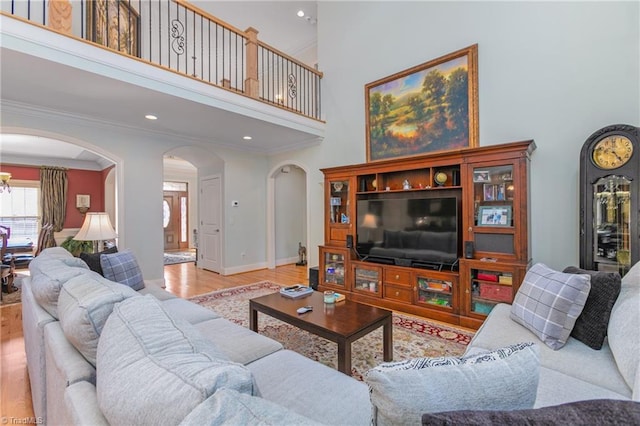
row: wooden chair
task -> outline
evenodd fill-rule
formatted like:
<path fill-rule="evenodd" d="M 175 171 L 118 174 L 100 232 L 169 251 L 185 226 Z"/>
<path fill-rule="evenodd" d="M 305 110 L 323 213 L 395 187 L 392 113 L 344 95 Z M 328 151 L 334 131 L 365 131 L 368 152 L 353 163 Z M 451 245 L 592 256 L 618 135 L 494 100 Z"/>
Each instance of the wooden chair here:
<path fill-rule="evenodd" d="M 2 247 L 0 249 L 0 259 L 2 259 L 1 270 L 1 276 L 2 291 L 0 291 L 0 301 L 2 292 L 6 289 L 6 293 L 12 293 L 14 290 L 13 284 L 15 276 L 15 267 L 12 256 L 6 256 L 6 250 L 8 242 L 8 237 L 9 233 L 7 227 L 0 226 L 0 235 L 2 243 Z"/>

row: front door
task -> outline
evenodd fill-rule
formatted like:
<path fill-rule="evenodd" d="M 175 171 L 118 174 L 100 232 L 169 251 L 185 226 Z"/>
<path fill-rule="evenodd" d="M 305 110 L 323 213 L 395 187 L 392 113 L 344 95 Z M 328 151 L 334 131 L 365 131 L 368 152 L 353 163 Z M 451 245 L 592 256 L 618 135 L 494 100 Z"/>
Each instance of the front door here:
<path fill-rule="evenodd" d="M 199 201 L 200 209 L 200 238 L 198 252 L 198 265 L 203 268 L 215 272 L 220 272 L 221 221 L 221 179 L 219 175 L 202 179 L 200 186 L 201 192 Z"/>
<path fill-rule="evenodd" d="M 184 249 L 188 248 L 188 193 L 185 191 L 164 191 L 163 198 L 163 215 L 164 237 L 164 250 L 167 251 Z"/>

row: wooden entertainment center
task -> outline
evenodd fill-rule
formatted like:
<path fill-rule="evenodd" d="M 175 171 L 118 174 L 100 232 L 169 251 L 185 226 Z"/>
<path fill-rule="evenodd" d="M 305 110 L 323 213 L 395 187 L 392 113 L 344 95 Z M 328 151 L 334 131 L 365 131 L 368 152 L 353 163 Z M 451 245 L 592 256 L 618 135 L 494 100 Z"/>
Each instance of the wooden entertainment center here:
<path fill-rule="evenodd" d="M 495 304 L 502 302 L 511 303 L 530 264 L 529 215 L 529 162 L 536 143 L 527 141 L 463 149 L 413 157 L 322 169 L 325 177 L 325 244 L 319 247 L 319 289 L 337 291 L 356 301 L 477 329 Z M 417 212 L 410 204 L 455 197 L 458 206 L 453 229 L 456 236 L 456 260 L 445 262 L 405 258 L 405 254 L 384 256 L 364 255 L 357 250 L 382 253 L 414 253 L 418 250 L 405 250 L 417 244 L 418 238 L 428 243 L 446 232 L 431 232 L 429 225 L 446 219 Z M 358 204 L 388 199 L 400 199 L 410 206 L 398 213 L 414 223 L 411 228 L 394 229 L 392 224 L 382 223 L 379 215 L 358 210 Z M 392 239 L 402 237 L 404 242 L 396 242 L 398 250 L 382 248 Z"/>

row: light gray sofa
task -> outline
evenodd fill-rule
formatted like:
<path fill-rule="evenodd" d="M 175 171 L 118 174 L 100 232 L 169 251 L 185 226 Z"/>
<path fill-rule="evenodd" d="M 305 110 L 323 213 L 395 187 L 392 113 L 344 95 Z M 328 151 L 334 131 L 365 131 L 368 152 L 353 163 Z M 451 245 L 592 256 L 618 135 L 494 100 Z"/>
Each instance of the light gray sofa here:
<path fill-rule="evenodd" d="M 640 263 L 637 263 L 622 279 L 621 290 L 612 310 L 607 329 L 607 337 L 601 349 L 596 351 L 571 336 L 564 347 L 554 351 L 538 339 L 532 332 L 510 319 L 511 305 L 499 304 L 491 312 L 468 346 L 466 354 L 499 348 L 508 344 L 530 341 L 537 343 L 540 349 L 540 369 L 539 382 L 535 407 L 551 406 L 575 401 L 601 399 L 629 400 L 640 401 Z"/>
<path fill-rule="evenodd" d="M 130 423 L 141 424 L 164 410 L 187 406 L 181 424 L 316 424 L 345 425 L 370 424 L 372 406 L 367 385 L 352 378 L 282 347 L 279 343 L 219 317 L 216 313 L 175 296 L 149 283 L 137 292 L 106 280 L 60 248 L 46 250 L 30 264 L 31 278 L 23 282 L 23 330 L 35 415 L 51 425 L 108 425 L 107 415 L 124 411 L 134 397 L 147 398 L 132 415 Z M 493 349 L 520 342 L 536 342 L 540 348 L 540 378 L 535 407 L 541 407 L 582 400 L 603 399 L 640 400 L 640 266 L 636 265 L 623 279 L 622 290 L 612 312 L 608 333 L 609 342 L 600 350 L 594 350 L 571 338 L 563 349 L 555 351 L 548 348 L 531 333 L 509 318 L 510 305 L 497 305 L 469 345 L 468 354 Z M 142 323 L 141 330 L 151 327 L 152 333 L 142 332 L 136 336 L 153 335 L 154 324 L 178 331 L 186 336 L 196 336 L 194 346 L 203 347 L 201 354 L 213 353 L 250 376 L 252 384 L 243 383 L 242 392 L 232 386 L 223 387 L 210 396 L 206 394 L 197 401 L 176 397 L 175 401 L 165 402 L 153 396 L 165 388 L 164 376 L 149 372 L 148 366 L 123 371 L 124 375 L 106 374 L 119 368 L 122 360 L 130 357 L 126 349 L 134 337 L 137 320 Z M 140 397 L 126 389 L 129 382 L 140 384 Z M 178 336 L 178 342 L 167 342 L 166 347 L 186 345 Z M 191 362 L 177 362 L 170 355 L 171 361 L 180 368 Z M 164 321 L 149 320 L 159 314 Z M 421 419 L 417 418 L 407 423 L 419 424 Z M 108 364 L 108 372 L 99 368 Z"/>
<path fill-rule="evenodd" d="M 106 349 L 97 352 L 97 364 L 87 361 L 93 358 L 96 348 L 90 349 L 91 341 L 103 331 L 95 319 L 130 300 L 130 288 L 120 289 L 123 285 L 110 282 L 88 268 L 80 259 L 74 258 L 61 248 L 46 249 L 30 265 L 31 277 L 23 281 L 23 325 L 25 346 L 35 415 L 48 425 L 94 425 L 109 424 L 98 403 L 101 383 L 112 379 L 103 374 L 103 380 L 97 367 L 119 359 L 110 359 Z M 194 408 L 184 420 L 184 424 L 219 424 L 219 416 L 224 415 L 227 423 L 255 423 L 261 421 L 283 423 L 285 418 L 300 424 L 370 424 L 370 407 L 368 387 L 364 383 L 282 347 L 280 343 L 221 318 L 214 312 L 175 296 L 153 284 L 146 283 L 145 288 L 137 292 L 135 299 L 153 298 L 162 309 L 179 330 L 190 330 L 201 337 L 231 364 L 239 365 L 253 378 L 255 391 L 249 396 L 228 388 Z M 120 336 L 111 332 L 109 347 L 118 347 Z M 76 344 L 84 351 L 84 355 L 73 345 L 67 335 L 82 336 Z M 150 412 L 174 409 L 157 403 Z M 95 306 L 98 299 L 103 306 L 105 298 L 110 307 Z M 228 412 L 232 403 L 236 405 L 232 413 Z M 156 386 L 163 386 L 161 377 Z M 137 413 L 143 420 L 146 413 Z M 176 406 L 181 402 L 176 396 Z M 89 322 L 85 321 L 90 310 Z M 60 298 L 60 306 L 54 301 Z M 143 424 L 138 417 L 135 422 Z"/>

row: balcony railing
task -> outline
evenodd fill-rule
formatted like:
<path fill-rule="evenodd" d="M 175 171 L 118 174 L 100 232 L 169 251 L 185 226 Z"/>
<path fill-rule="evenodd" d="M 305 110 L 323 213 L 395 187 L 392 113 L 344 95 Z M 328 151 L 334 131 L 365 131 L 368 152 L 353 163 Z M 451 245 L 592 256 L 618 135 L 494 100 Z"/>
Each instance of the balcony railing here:
<path fill-rule="evenodd" d="M 182 0 L 13 0 L 0 2 L 3 14 L 22 19 L 60 33 L 94 43 L 153 64 L 312 118 L 320 121 L 320 81 L 323 74 L 258 40 L 258 31 L 252 28 L 242 31 Z"/>

